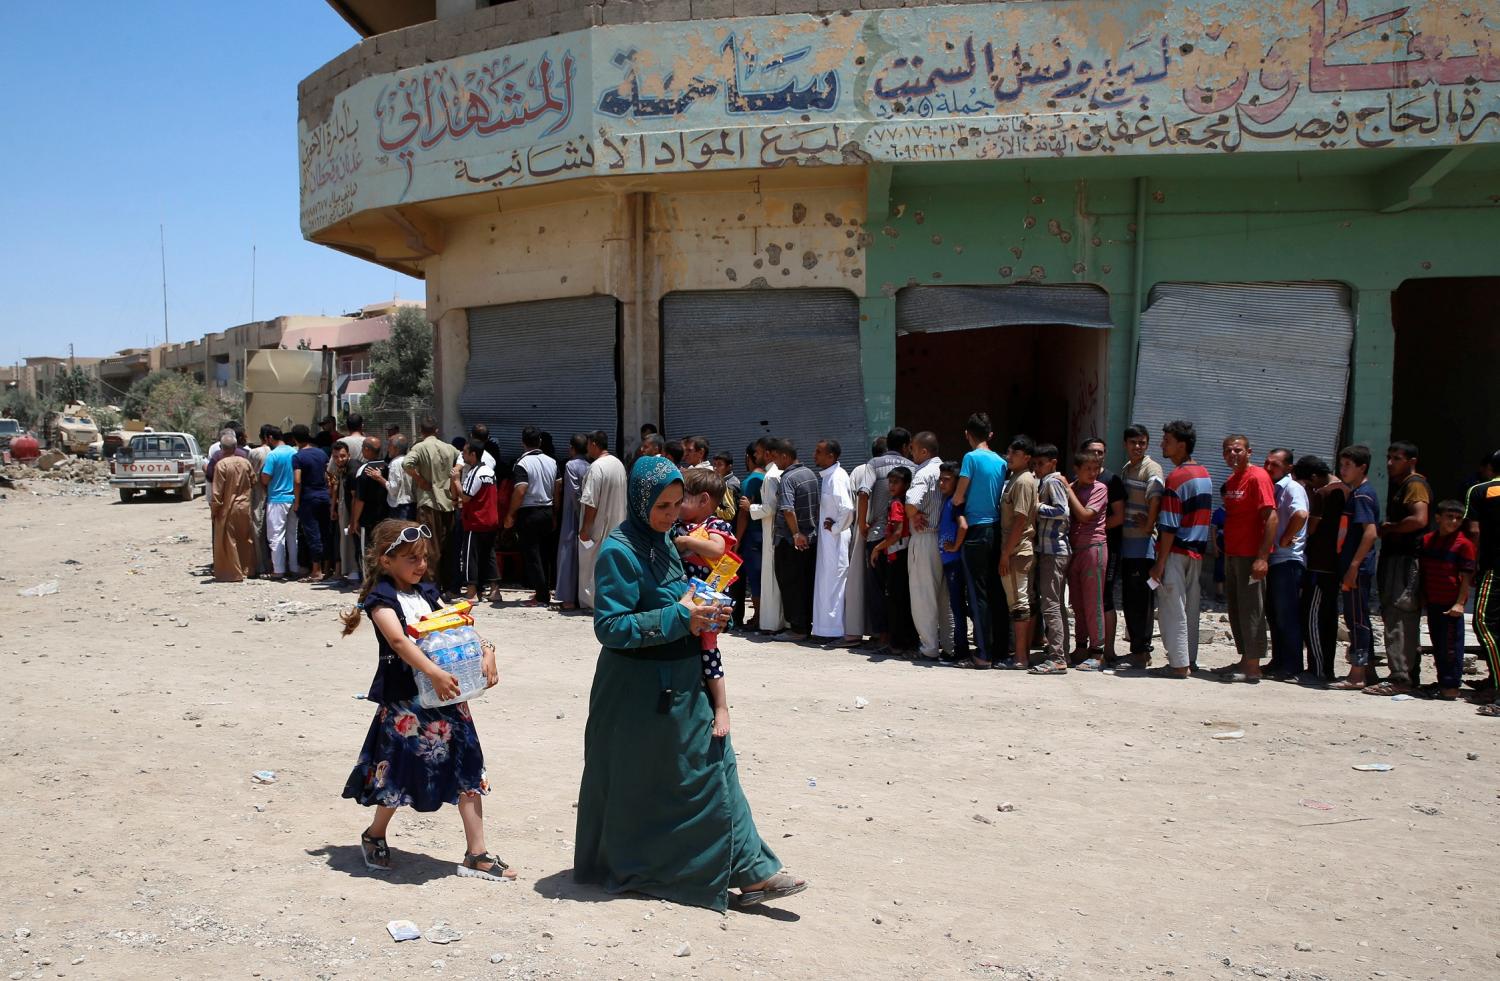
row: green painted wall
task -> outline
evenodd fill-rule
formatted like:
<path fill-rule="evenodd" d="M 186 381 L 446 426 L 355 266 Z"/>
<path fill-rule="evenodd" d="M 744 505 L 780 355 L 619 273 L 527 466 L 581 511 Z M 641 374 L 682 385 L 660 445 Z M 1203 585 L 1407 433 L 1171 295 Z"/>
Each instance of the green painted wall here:
<path fill-rule="evenodd" d="M 1482 148 L 1436 182 L 1429 200 L 1408 210 L 1384 214 L 1381 209 L 1405 201 L 1414 178 L 1441 162 L 1444 151 L 1265 154 L 1180 161 L 1058 161 L 1056 167 L 970 164 L 894 168 L 886 196 L 881 182 L 871 182 L 866 279 L 870 295 L 863 301 L 864 371 L 870 429 L 881 432 L 894 421 L 895 291 L 907 285 L 999 284 L 1026 281 L 1098 284 L 1110 293 L 1112 320 L 1107 377 L 1108 434 L 1117 435 L 1125 424 L 1133 372 L 1137 192 L 1145 182 L 1143 294 L 1160 281 L 1337 280 L 1354 288 L 1356 323 L 1349 416 L 1353 439 L 1380 449 L 1389 441 L 1394 350 L 1390 295 L 1407 278 L 1500 274 L 1500 148 Z M 1383 467 L 1372 476 L 1384 487 Z"/>

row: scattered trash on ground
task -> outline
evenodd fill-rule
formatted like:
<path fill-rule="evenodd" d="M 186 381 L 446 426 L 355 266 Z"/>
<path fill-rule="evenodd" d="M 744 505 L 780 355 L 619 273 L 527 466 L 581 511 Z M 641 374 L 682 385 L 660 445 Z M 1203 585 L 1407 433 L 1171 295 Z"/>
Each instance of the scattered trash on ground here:
<path fill-rule="evenodd" d="M 1394 702 L 1403 701 L 1415 700 L 1415 696 L 1407 693 L 1402 693 L 1390 697 L 1390 701 Z"/>
<path fill-rule="evenodd" d="M 1410 803 L 1410 808 L 1420 813 L 1430 816 L 1437 816 L 1442 813 L 1437 807 L 1430 805 L 1418 803 Z"/>
<path fill-rule="evenodd" d="M 35 586 L 17 591 L 19 596 L 32 598 L 55 594 L 61 590 L 58 581 L 52 580 L 40 583 Z"/>
<path fill-rule="evenodd" d="M 264 784 L 271 784 L 277 781 L 278 777 L 277 772 L 266 770 L 257 771 L 252 774 L 252 780 L 257 783 Z"/>
<path fill-rule="evenodd" d="M 1299 804 L 1304 807 L 1321 811 L 1329 811 L 1334 809 L 1336 805 L 1306 798 L 1299 800 Z"/>
<path fill-rule="evenodd" d="M 406 920 L 395 920 L 387 922 L 386 929 L 396 943 L 411 940 L 420 939 L 422 935 L 420 931 L 412 921 Z"/>
<path fill-rule="evenodd" d="M 1234 730 L 1230 731 L 1212 733 L 1211 738 L 1218 741 L 1225 741 L 1238 740 L 1243 738 L 1245 734 L 1243 730 Z"/>
<path fill-rule="evenodd" d="M 1476 761 L 1479 759 L 1479 755 L 1474 752 L 1467 752 L 1466 755 L 1466 759 L 1470 761 Z"/>
<path fill-rule="evenodd" d="M 854 700 L 854 707 L 857 709 L 862 709 L 870 705 L 869 700 L 862 696 L 857 696 Z"/>
<path fill-rule="evenodd" d="M 429 942 L 436 944 L 448 944 L 462 939 L 462 934 L 449 926 L 445 921 L 437 921 L 421 936 Z"/>
<path fill-rule="evenodd" d="M 1010 802 L 1004 802 L 999 804 L 998 803 L 996 810 L 999 812 L 1006 813 L 1016 811 L 1016 806 Z"/>
<path fill-rule="evenodd" d="M 1393 765 L 1388 763 L 1363 763 L 1352 765 L 1354 770 L 1367 772 L 1387 772 L 1393 770 Z"/>

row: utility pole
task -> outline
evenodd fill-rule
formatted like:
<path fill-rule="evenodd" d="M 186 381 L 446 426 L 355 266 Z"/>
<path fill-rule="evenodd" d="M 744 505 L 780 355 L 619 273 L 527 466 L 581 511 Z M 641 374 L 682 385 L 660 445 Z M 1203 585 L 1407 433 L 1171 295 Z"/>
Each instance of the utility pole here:
<path fill-rule="evenodd" d="M 168 324 L 167 290 L 164 237 L 164 224 L 159 224 L 161 266 L 162 282 L 163 306 L 164 344 L 170 344 Z"/>

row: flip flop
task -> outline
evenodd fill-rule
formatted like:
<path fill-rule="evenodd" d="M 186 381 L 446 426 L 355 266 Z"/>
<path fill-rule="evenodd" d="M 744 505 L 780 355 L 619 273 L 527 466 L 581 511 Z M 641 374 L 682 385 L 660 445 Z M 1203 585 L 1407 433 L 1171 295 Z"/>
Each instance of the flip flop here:
<path fill-rule="evenodd" d="M 1069 669 L 1061 663 L 1048 661 L 1036 666 L 1028 668 L 1028 674 L 1037 676 L 1058 675 L 1063 675 L 1067 673 Z"/>
<path fill-rule="evenodd" d="M 1101 661 L 1096 658 L 1088 658 L 1074 665 L 1074 670 L 1085 672 L 1095 672 L 1102 671 L 1103 667 Z"/>
<path fill-rule="evenodd" d="M 1168 678 L 1174 680 L 1187 680 L 1191 674 L 1185 674 L 1181 675 L 1174 673 L 1170 665 L 1164 665 L 1144 669 L 1144 673 L 1149 677 L 1164 678 Z"/>
<path fill-rule="evenodd" d="M 989 670 L 994 666 L 989 662 L 985 662 L 970 658 L 965 659 L 952 661 L 953 666 L 961 669 L 978 670 Z"/>
<path fill-rule="evenodd" d="M 1364 693 L 1376 696 L 1387 697 L 1403 694 L 1411 694 L 1411 689 L 1401 687 L 1389 681 L 1383 681 L 1364 688 Z"/>
<path fill-rule="evenodd" d="M 1224 683 L 1232 683 L 1259 684 L 1263 677 L 1259 674 L 1251 675 L 1241 671 L 1228 672 L 1217 676 L 1217 680 Z"/>
<path fill-rule="evenodd" d="M 778 873 L 767 880 L 762 889 L 750 891 L 741 891 L 733 897 L 733 906 L 742 909 L 758 905 L 766 901 L 789 897 L 806 890 L 809 884 L 804 880 L 800 881 L 787 873 Z"/>
<path fill-rule="evenodd" d="M 1325 686 L 1328 690 L 1345 691 L 1363 691 L 1367 686 L 1363 683 L 1350 681 L 1347 677 L 1330 683 Z"/>
<path fill-rule="evenodd" d="M 1030 665 L 1017 662 L 1014 658 L 1005 658 L 991 663 L 991 668 L 995 670 L 1014 671 L 1029 671 Z"/>
<path fill-rule="evenodd" d="M 1492 703 L 1476 709 L 1476 715 L 1487 717 L 1500 717 L 1500 704 Z"/>

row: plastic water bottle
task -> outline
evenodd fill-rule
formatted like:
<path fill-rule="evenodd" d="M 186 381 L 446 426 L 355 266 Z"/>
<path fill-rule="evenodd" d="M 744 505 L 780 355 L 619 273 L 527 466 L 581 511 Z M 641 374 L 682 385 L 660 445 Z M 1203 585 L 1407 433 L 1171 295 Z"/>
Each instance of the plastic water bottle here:
<path fill-rule="evenodd" d="M 446 701 L 441 700 L 425 675 L 417 675 L 419 692 L 418 702 L 422 707 L 431 708 L 446 706 L 466 701 L 483 693 L 486 685 L 482 667 L 482 644 L 477 634 L 471 627 L 463 626 L 427 634 L 417 644 L 436 666 L 457 678 L 460 689 L 458 695 Z"/>

